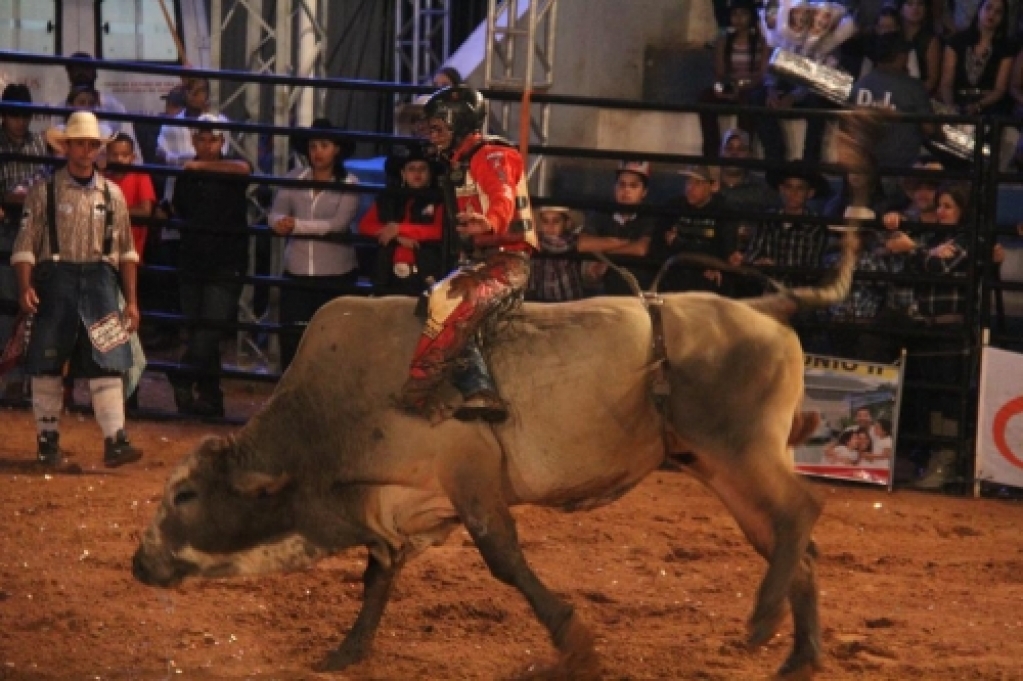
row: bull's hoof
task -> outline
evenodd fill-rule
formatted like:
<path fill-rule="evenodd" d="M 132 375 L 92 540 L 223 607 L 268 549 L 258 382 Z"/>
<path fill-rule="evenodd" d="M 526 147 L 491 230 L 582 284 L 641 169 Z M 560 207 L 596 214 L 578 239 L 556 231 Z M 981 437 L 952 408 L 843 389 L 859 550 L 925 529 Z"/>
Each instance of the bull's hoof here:
<path fill-rule="evenodd" d="M 339 649 L 331 652 L 321 661 L 313 665 L 314 671 L 321 672 L 332 672 L 341 671 L 359 662 L 365 657 L 365 653 L 347 649 L 343 645 Z"/>
<path fill-rule="evenodd" d="M 774 677 L 774 681 L 812 681 L 818 668 L 815 664 L 806 664 L 798 668 L 786 670 L 789 665 L 785 664 Z"/>
<path fill-rule="evenodd" d="M 532 667 L 512 677 L 512 681 L 599 681 L 603 677 L 598 657 L 592 650 L 585 654 L 581 653 L 562 656 L 557 663 L 544 667 Z"/>
<path fill-rule="evenodd" d="M 766 615 L 755 614 L 750 620 L 748 624 L 748 633 L 747 644 L 750 649 L 757 648 L 766 644 L 775 636 L 781 627 L 784 617 L 784 611 L 779 608 L 776 612 Z"/>

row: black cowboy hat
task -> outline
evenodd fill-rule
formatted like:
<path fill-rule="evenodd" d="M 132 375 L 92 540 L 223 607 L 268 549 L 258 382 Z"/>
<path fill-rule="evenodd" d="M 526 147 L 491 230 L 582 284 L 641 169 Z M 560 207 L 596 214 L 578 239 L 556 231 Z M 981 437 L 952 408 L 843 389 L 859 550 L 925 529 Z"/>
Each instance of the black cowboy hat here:
<path fill-rule="evenodd" d="M 429 152 L 433 148 L 425 142 L 421 144 L 399 144 L 392 147 L 391 151 L 384 164 L 385 174 L 390 177 L 398 178 L 407 163 L 414 161 L 426 161 L 430 163 L 432 173 L 437 174 L 437 156 Z"/>
<path fill-rule="evenodd" d="M 814 192 L 814 199 L 829 198 L 833 192 L 831 185 L 821 173 L 796 166 L 768 171 L 765 179 L 771 187 L 777 190 L 786 179 L 793 178 L 804 180 Z"/>
<path fill-rule="evenodd" d="M 351 157 L 355 151 L 355 142 L 351 140 L 338 138 L 333 135 L 318 134 L 318 131 L 322 132 L 337 133 L 344 132 L 339 128 L 335 127 L 328 118 L 322 117 L 315 119 L 309 127 L 298 130 L 291 137 L 292 148 L 298 153 L 308 158 L 308 145 L 310 140 L 317 139 L 328 139 L 336 143 L 340 148 L 339 158 L 343 160 Z"/>

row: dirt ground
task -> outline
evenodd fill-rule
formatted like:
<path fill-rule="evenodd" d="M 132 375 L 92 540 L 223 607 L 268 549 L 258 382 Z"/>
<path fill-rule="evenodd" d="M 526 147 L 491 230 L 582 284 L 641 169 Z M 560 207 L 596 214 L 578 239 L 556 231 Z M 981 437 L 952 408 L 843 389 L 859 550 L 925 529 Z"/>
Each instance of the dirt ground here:
<path fill-rule="evenodd" d="M 326 679 L 507 679 L 553 659 L 552 646 L 520 596 L 491 577 L 463 531 L 413 562 L 403 574 L 385 617 L 371 659 L 338 675 L 315 674 L 310 668 L 344 636 L 360 605 L 364 552 L 354 551 L 300 573 L 225 581 L 195 581 L 169 591 L 146 587 L 132 580 L 129 561 L 172 467 L 203 434 L 230 429 L 206 424 L 133 422 L 129 430 L 147 454 L 141 463 L 113 471 L 102 468 L 100 432 L 91 417 L 72 415 L 64 419 L 62 443 L 82 469 L 81 474 L 50 474 L 34 465 L 34 437 L 29 411 L 3 410 L 0 421 L 0 679 Z M 977 500 L 813 482 L 827 506 L 817 528 L 825 663 L 819 679 L 952 679 L 1023 680 L 1023 504 L 993 499 Z M 567 515 L 535 507 L 516 511 L 523 547 L 540 578 L 575 605 L 595 632 L 607 679 L 700 679 L 705 681 L 768 678 L 784 657 L 791 640 L 788 624 L 767 648 L 748 652 L 743 645 L 744 624 L 764 567 L 718 502 L 683 473 L 656 472 L 619 502 L 598 511 Z"/>

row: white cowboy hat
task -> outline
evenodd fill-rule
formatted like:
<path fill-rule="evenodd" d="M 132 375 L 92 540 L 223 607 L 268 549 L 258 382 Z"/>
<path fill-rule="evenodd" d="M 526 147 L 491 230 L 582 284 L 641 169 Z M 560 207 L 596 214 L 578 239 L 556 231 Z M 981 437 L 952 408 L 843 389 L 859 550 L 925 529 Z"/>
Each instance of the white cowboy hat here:
<path fill-rule="evenodd" d="M 581 211 L 562 206 L 543 206 L 536 209 L 537 215 L 547 212 L 553 212 L 565 215 L 568 220 L 568 233 L 577 233 L 582 230 L 584 223 L 584 215 Z"/>
<path fill-rule="evenodd" d="M 66 155 L 67 151 L 66 142 L 70 140 L 94 140 L 106 145 L 112 138 L 109 129 L 101 125 L 95 115 L 89 111 L 75 111 L 68 117 L 66 125 L 52 127 L 46 131 L 45 136 L 47 143 L 60 153 Z"/>

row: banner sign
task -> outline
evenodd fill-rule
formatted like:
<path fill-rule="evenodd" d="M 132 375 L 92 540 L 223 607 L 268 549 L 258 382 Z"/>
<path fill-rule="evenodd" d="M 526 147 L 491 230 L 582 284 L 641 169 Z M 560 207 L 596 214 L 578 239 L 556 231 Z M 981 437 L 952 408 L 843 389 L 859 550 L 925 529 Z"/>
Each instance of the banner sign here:
<path fill-rule="evenodd" d="M 995 348 L 984 347 L 982 353 L 978 422 L 976 479 L 1017 487 L 1023 487 L 1023 355 Z"/>
<path fill-rule="evenodd" d="M 886 486 L 891 489 L 899 406 L 903 376 L 903 364 L 888 365 L 806 354 L 804 372 L 805 394 L 802 409 L 820 414 L 820 426 L 807 442 L 795 448 L 795 470 L 803 474 L 857 481 Z"/>

